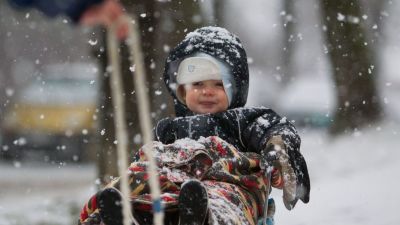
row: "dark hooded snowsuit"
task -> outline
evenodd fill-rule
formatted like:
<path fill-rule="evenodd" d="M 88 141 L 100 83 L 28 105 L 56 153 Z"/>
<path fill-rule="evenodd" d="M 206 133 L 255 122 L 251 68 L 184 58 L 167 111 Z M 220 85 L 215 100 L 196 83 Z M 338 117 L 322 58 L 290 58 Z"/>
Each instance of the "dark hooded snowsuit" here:
<path fill-rule="evenodd" d="M 307 193 L 303 195 L 303 201 L 308 202 L 308 197 L 310 186 L 307 168 L 306 164 L 300 152 L 300 139 L 295 128 L 287 119 L 280 116 L 272 110 L 264 107 L 243 107 L 246 103 L 247 99 L 249 83 L 249 73 L 246 53 L 239 39 L 234 35 L 222 28 L 212 27 L 205 27 L 188 34 L 186 38 L 170 53 L 166 61 L 164 76 L 164 80 L 171 94 L 174 98 L 174 102 L 176 110 L 177 118 L 166 118 L 158 122 L 155 129 L 155 134 L 156 140 L 166 143 L 173 143 L 175 140 L 188 137 L 196 140 L 200 137 L 217 136 L 233 145 L 242 152 L 253 152 L 258 153 L 265 148 L 267 143 L 272 136 L 280 136 L 283 140 L 286 149 L 290 158 L 290 162 L 296 173 L 300 185 L 302 185 L 301 190 L 306 190 Z M 177 100 L 175 92 L 176 86 L 176 72 L 180 61 L 198 52 L 202 52 L 211 55 L 224 61 L 230 66 L 234 78 L 233 99 L 227 111 L 215 114 L 195 115 L 183 104 Z"/>
<path fill-rule="evenodd" d="M 288 140 L 287 143 L 291 151 L 298 151 L 300 146 L 300 139 L 293 125 L 270 109 L 261 107 L 243 108 L 247 100 L 249 81 L 249 73 L 246 53 L 239 39 L 235 36 L 222 28 L 210 27 L 205 27 L 188 34 L 186 38 L 172 51 L 166 61 L 164 76 L 164 80 L 167 87 L 174 99 L 177 118 L 167 118 L 159 121 L 155 128 L 155 139 L 164 143 L 169 144 L 178 139 L 185 138 L 198 139 L 199 137 L 218 136 L 227 142 L 232 144 L 242 152 L 254 152 L 259 153 L 264 147 L 270 136 L 277 134 L 285 134 Z M 215 114 L 195 115 L 183 104 L 177 99 L 175 91 L 177 86 L 176 81 L 176 73 L 179 63 L 186 58 L 198 52 L 203 52 L 218 58 L 226 62 L 230 67 L 234 78 L 233 99 L 227 111 Z"/>
<path fill-rule="evenodd" d="M 222 214 L 217 210 L 210 213 L 210 223 L 217 224 L 257 224 L 257 218 L 262 215 L 261 208 L 266 196 L 266 179 L 262 177 L 263 173 L 259 166 L 259 154 L 267 145 L 272 137 L 280 136 L 289 157 L 290 164 L 296 175 L 299 188 L 302 192 L 297 199 L 308 202 L 310 186 L 306 164 L 299 151 L 300 145 L 300 139 L 294 126 L 285 118 L 280 116 L 272 110 L 262 107 L 243 107 L 246 103 L 249 83 L 249 73 L 246 54 L 240 40 L 223 28 L 211 27 L 205 27 L 196 30 L 188 35 L 170 54 L 166 61 L 164 76 L 164 80 L 174 100 L 177 117 L 160 120 L 154 129 L 156 141 L 166 144 L 172 144 L 181 139 L 188 138 L 209 146 L 212 151 L 203 152 L 206 156 L 206 160 L 202 159 L 201 164 L 207 165 L 208 160 L 212 162 L 205 174 L 195 178 L 202 180 L 209 192 L 209 197 L 215 200 L 219 198 L 223 199 Z M 233 97 L 228 110 L 219 113 L 196 115 L 177 99 L 175 92 L 177 86 L 176 81 L 176 72 L 180 62 L 184 59 L 198 52 L 202 52 L 218 58 L 226 62 L 230 67 L 234 80 Z M 275 173 L 277 179 L 271 184 L 276 187 L 282 187 L 282 179 Z M 141 167 L 133 163 L 130 169 L 132 171 L 142 171 Z M 242 210 L 243 215 L 233 215 L 229 219 L 228 213 Z M 237 156 L 233 158 L 220 160 L 221 154 Z M 168 146 L 160 148 L 154 147 L 155 151 L 159 152 L 173 147 Z M 193 157 L 186 156 L 189 163 L 196 158 L 196 153 L 190 153 Z M 171 193 L 178 191 L 173 188 L 165 191 Z M 179 189 L 175 184 L 178 182 L 171 182 L 173 187 Z M 183 154 L 181 149 L 175 149 L 179 154 Z M 189 147 L 185 151 L 190 152 L 194 149 Z M 214 201 L 213 206 L 218 205 L 218 201 Z M 240 207 L 230 211 L 230 207 Z M 166 184 L 165 180 L 160 180 L 162 184 Z M 237 163 L 237 159 L 245 164 Z M 235 220 L 241 221 L 231 222 Z"/>

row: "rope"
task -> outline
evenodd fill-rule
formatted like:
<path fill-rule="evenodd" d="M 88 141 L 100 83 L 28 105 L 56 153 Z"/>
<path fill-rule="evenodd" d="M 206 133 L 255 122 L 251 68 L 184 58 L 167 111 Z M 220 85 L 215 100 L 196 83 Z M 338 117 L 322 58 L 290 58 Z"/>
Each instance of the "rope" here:
<path fill-rule="evenodd" d="M 138 225 L 131 213 L 131 205 L 128 198 L 130 194 L 128 179 L 128 174 L 126 173 L 127 163 L 127 151 L 128 143 L 125 110 L 123 99 L 123 91 L 120 70 L 121 72 L 118 50 L 118 41 L 115 34 L 115 26 L 111 26 L 108 35 L 107 41 L 109 48 L 109 58 L 112 72 L 110 81 L 111 83 L 112 96 L 115 114 L 114 118 L 116 131 L 117 141 L 118 165 L 118 171 L 121 181 L 121 191 L 123 196 L 122 200 L 123 216 L 123 225 L 130 225 L 132 221 Z M 147 144 L 152 142 L 153 138 L 150 114 L 149 98 L 146 92 L 145 79 L 145 68 L 140 43 L 139 29 L 136 20 L 127 17 L 123 19 L 129 22 L 129 37 L 126 42 L 130 49 L 130 60 L 133 67 L 135 64 L 134 78 L 134 82 L 138 103 L 139 120 L 143 137 L 143 143 Z M 152 149 L 148 145 L 144 145 L 143 148 L 149 162 L 148 170 L 150 190 L 153 201 L 154 225 L 162 225 L 164 216 L 163 209 L 160 196 L 161 194 L 157 171 L 156 163 L 152 153 Z"/>
<path fill-rule="evenodd" d="M 131 221 L 138 225 L 137 220 L 136 222 L 131 213 L 131 205 L 128 198 L 123 196 L 129 196 L 130 194 L 128 179 L 128 175 L 126 172 L 126 168 L 128 168 L 127 159 L 127 151 L 128 143 L 124 102 L 123 93 L 122 83 L 120 71 L 121 71 L 120 64 L 118 49 L 118 42 L 115 36 L 115 30 L 112 26 L 107 34 L 107 46 L 109 47 L 108 56 L 110 62 L 109 63 L 111 66 L 111 77 L 110 81 L 112 98 L 114 109 L 114 120 L 116 135 L 117 144 L 118 168 L 118 172 L 120 176 L 121 184 L 122 199 L 123 217 L 123 225 L 131 225 Z"/>
<path fill-rule="evenodd" d="M 146 90 L 145 78 L 146 78 L 144 59 L 141 47 L 141 42 L 139 34 L 139 29 L 136 18 L 133 20 L 127 17 L 126 19 L 130 27 L 127 41 L 126 42 L 131 51 L 130 54 L 131 66 L 135 66 L 134 83 L 138 102 L 140 122 L 141 129 L 143 137 L 143 143 L 147 144 L 153 142 L 152 121 L 151 123 L 149 100 Z M 162 208 L 160 194 L 161 196 L 160 186 L 156 166 L 156 162 L 153 156 L 152 150 L 148 145 L 144 145 L 143 148 L 149 162 L 147 170 L 149 177 L 150 190 L 153 202 L 153 223 L 156 225 L 162 225 L 164 216 L 163 210 Z"/>

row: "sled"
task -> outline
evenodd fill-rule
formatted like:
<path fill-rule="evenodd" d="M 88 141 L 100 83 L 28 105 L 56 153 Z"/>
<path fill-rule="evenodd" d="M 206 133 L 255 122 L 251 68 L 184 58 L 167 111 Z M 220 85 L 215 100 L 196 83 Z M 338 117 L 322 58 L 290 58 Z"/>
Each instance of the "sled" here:
<path fill-rule="evenodd" d="M 107 43 L 109 47 L 108 56 L 112 69 L 111 80 L 110 78 L 113 106 L 114 104 L 115 115 L 114 120 L 117 140 L 118 164 L 118 170 L 121 181 L 120 191 L 123 196 L 129 196 L 128 175 L 126 174 L 127 162 L 127 145 L 128 147 L 127 129 L 125 123 L 125 110 L 123 102 L 122 86 L 120 62 L 118 51 L 118 41 L 116 37 L 114 28 L 112 26 L 108 32 Z M 129 27 L 128 37 L 126 42 L 130 50 L 130 56 L 131 64 L 135 66 L 134 84 L 137 96 L 140 121 L 140 125 L 143 137 L 144 143 L 150 143 L 153 141 L 152 132 L 152 127 L 150 115 L 149 99 L 145 89 L 145 70 L 143 56 L 141 49 L 139 31 L 137 20 L 127 17 L 123 19 L 128 21 Z M 149 176 L 149 184 L 151 191 L 152 199 L 153 223 L 156 225 L 163 225 L 164 214 L 160 196 L 161 195 L 160 186 L 156 170 L 156 164 L 151 149 L 144 147 L 144 151 L 149 162 L 148 172 Z M 123 221 L 123 225 L 140 224 L 131 216 L 131 205 L 128 198 L 122 198 Z M 264 210 L 264 216 L 258 222 L 259 225 L 273 225 L 273 218 L 267 218 L 268 205 L 273 203 L 272 199 L 265 201 Z M 271 168 L 267 168 L 265 176 L 271 181 Z M 270 190 L 270 186 L 268 186 L 268 191 Z M 268 200 L 268 192 L 266 197 Z"/>

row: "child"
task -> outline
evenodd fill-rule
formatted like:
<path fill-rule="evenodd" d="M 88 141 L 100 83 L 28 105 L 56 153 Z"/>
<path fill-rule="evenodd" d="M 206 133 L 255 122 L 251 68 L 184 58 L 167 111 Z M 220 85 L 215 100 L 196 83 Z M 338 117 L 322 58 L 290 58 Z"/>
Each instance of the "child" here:
<path fill-rule="evenodd" d="M 166 224 L 215 224 L 256 224 L 263 215 L 263 207 L 267 197 L 269 180 L 264 177 L 265 158 L 269 155 L 275 155 L 274 168 L 272 178 L 272 186 L 283 189 L 283 200 L 286 207 L 291 210 L 299 199 L 306 203 L 309 199 L 310 184 L 306 164 L 299 150 L 300 139 L 293 125 L 270 109 L 259 107 L 242 107 L 246 104 L 249 80 L 247 57 L 239 39 L 225 29 L 216 27 L 203 27 L 189 34 L 170 54 L 166 61 L 164 76 L 164 80 L 174 100 L 177 117 L 164 119 L 158 122 L 154 130 L 156 141 L 150 144 L 154 149 L 158 166 L 163 201 L 166 213 Z M 108 225 L 122 224 L 121 207 L 114 203 L 120 201 L 121 197 L 118 191 L 119 182 L 117 179 L 93 197 L 82 211 L 80 222 L 86 224 L 97 224 L 102 220 Z M 131 199 L 134 210 L 133 214 L 140 224 L 151 224 L 151 205 L 146 170 L 146 158 L 140 149 L 138 159 L 130 165 L 131 191 Z M 268 214 L 273 214 L 272 204 Z"/>

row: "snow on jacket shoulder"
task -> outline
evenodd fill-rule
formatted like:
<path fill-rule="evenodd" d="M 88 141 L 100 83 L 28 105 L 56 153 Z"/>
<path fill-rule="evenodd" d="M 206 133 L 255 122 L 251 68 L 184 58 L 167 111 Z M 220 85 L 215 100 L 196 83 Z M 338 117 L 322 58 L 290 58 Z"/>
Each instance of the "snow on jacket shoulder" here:
<path fill-rule="evenodd" d="M 189 138 L 196 140 L 202 137 L 217 136 L 230 143 L 243 152 L 254 152 L 259 153 L 265 146 L 270 137 L 278 135 L 282 136 L 288 150 L 294 150 L 298 151 L 300 146 L 300 138 L 292 124 L 284 117 L 280 116 L 272 110 L 264 107 L 242 107 L 228 110 L 220 113 L 189 116 L 173 118 L 166 118 L 158 122 L 155 128 L 155 136 L 156 140 L 166 144 L 173 143 L 176 139 Z"/>

